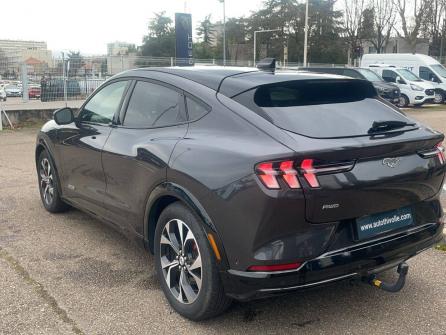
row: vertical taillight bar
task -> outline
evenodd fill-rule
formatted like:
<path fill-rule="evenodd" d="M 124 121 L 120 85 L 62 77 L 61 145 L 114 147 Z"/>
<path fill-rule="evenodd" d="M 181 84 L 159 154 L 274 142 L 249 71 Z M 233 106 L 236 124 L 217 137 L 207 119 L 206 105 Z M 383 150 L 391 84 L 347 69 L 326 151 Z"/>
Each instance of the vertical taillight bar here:
<path fill-rule="evenodd" d="M 303 175 L 306 180 L 312 188 L 314 188 L 319 187 L 319 183 L 316 176 L 315 172 L 316 172 L 313 166 L 313 159 L 304 159 L 301 164 L 301 168 L 303 171 Z"/>
<path fill-rule="evenodd" d="M 445 149 L 442 142 L 441 142 L 437 144 L 436 147 L 438 151 L 437 156 L 438 157 L 441 164 L 444 164 L 446 160 L 445 153 Z"/>

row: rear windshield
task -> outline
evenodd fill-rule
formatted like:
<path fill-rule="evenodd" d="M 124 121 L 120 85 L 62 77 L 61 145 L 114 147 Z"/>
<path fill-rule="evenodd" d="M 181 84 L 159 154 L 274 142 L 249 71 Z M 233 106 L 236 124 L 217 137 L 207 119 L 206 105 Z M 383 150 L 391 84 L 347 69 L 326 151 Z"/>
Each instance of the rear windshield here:
<path fill-rule="evenodd" d="M 322 138 L 336 138 L 367 135 L 374 121 L 386 121 L 390 120 L 409 121 L 402 114 L 377 99 L 376 92 L 370 82 L 359 80 L 301 80 L 269 85 L 264 85 L 234 97 L 235 100 L 261 115 L 280 128 L 309 137 Z"/>

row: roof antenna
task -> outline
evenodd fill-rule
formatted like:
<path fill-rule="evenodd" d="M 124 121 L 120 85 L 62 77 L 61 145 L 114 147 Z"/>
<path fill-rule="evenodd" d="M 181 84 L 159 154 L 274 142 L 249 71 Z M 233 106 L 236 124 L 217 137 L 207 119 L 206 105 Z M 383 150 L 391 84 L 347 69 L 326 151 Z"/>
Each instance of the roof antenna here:
<path fill-rule="evenodd" d="M 274 73 L 276 68 L 276 59 L 274 58 L 265 58 L 261 60 L 260 60 L 257 65 L 257 68 L 262 71 L 266 71 Z"/>

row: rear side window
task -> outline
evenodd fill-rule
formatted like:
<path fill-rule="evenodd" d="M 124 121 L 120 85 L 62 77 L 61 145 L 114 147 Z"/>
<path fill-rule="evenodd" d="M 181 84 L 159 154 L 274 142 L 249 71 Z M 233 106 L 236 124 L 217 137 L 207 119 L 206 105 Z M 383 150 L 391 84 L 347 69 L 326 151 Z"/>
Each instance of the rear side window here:
<path fill-rule="evenodd" d="M 175 90 L 161 85 L 143 81 L 138 81 L 135 86 L 130 99 L 125 116 L 123 124 L 128 127 L 135 128 L 147 128 L 174 125 L 185 121 L 182 105 L 182 95 Z"/>
<path fill-rule="evenodd" d="M 371 83 L 361 80 L 305 80 L 264 85 L 234 97 L 234 99 L 257 113 L 280 128 L 309 137 L 320 138 L 337 138 L 368 135 L 368 130 L 372 127 L 373 121 L 386 120 L 408 121 L 402 114 L 376 99 L 376 92 Z"/>
<path fill-rule="evenodd" d="M 210 111 L 210 107 L 205 104 L 187 96 L 186 99 L 187 110 L 189 119 L 191 121 L 197 120 L 206 114 Z"/>

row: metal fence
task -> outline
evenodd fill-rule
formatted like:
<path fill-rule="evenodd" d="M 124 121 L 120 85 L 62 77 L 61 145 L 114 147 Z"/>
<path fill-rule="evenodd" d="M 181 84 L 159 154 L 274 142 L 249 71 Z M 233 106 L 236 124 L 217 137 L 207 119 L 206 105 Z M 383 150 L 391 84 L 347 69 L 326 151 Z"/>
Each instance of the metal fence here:
<path fill-rule="evenodd" d="M 6 93 L 7 99 L 14 98 L 20 98 L 24 101 L 34 100 L 49 101 L 63 101 L 84 99 L 88 96 L 108 78 L 120 72 L 134 68 L 184 65 L 188 60 L 171 57 L 116 56 L 84 57 L 78 54 L 57 58 L 48 57 L 44 60 L 31 57 L 25 59 L 15 56 L 10 56 L 0 53 L 0 89 Z M 219 65 L 251 67 L 253 64 L 252 60 L 227 60 L 224 65 L 222 59 L 194 59 L 193 64 L 205 66 Z M 296 69 L 303 64 L 300 63 L 283 63 L 278 60 L 277 67 Z M 337 66 L 334 64 L 309 64 L 321 66 Z"/>

